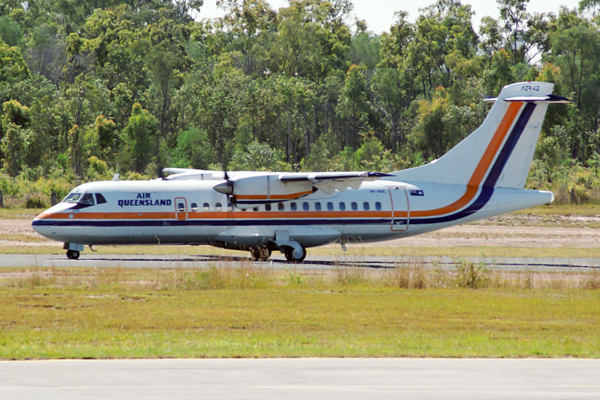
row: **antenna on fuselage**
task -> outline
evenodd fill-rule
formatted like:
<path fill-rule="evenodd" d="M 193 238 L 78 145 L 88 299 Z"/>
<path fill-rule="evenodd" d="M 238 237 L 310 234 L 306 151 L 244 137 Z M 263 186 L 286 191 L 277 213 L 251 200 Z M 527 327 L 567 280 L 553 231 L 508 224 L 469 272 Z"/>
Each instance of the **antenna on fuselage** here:
<path fill-rule="evenodd" d="M 119 173 L 115 173 L 113 176 L 112 181 L 118 181 L 119 179 Z"/>

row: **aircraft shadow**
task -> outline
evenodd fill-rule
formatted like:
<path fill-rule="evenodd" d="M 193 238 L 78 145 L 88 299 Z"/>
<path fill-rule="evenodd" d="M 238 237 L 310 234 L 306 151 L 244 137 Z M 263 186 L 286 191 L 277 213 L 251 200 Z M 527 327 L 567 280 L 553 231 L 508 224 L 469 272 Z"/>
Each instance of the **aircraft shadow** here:
<path fill-rule="evenodd" d="M 112 256 L 108 257 L 100 256 L 85 256 L 78 260 L 69 260 L 74 263 L 78 261 L 105 263 L 114 263 L 118 262 L 121 266 L 125 266 L 129 263 L 138 263 L 142 262 L 151 263 L 164 263 L 164 267 L 179 266 L 180 263 L 202 263 L 197 267 L 205 267 L 204 263 L 223 266 L 238 266 L 233 264 L 250 264 L 259 268 L 265 266 L 295 268 L 299 269 L 317 266 L 330 269 L 341 268 L 361 268 L 384 269 L 393 268 L 403 265 L 403 262 L 393 261 L 367 261 L 358 259 L 354 260 L 306 260 L 302 263 L 295 263 L 287 262 L 285 259 L 273 258 L 267 261 L 255 261 L 247 257 L 235 256 L 201 255 L 191 255 L 182 257 L 160 256 L 149 257 L 129 256 Z"/>

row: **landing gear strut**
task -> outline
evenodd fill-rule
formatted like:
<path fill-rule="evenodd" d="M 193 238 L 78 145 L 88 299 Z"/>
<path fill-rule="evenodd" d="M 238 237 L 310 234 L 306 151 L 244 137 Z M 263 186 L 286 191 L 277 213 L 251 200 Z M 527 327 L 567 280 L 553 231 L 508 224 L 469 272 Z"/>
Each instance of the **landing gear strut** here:
<path fill-rule="evenodd" d="M 66 254 L 69 260 L 70 259 L 78 259 L 80 255 L 80 252 L 75 250 L 68 250 Z"/>
<path fill-rule="evenodd" d="M 288 246 L 288 247 L 285 248 L 285 252 L 284 253 L 286 258 L 288 262 L 296 263 L 300 263 L 303 262 L 307 254 L 306 250 L 303 245 L 299 250 Z"/>
<path fill-rule="evenodd" d="M 252 258 L 256 261 L 268 261 L 271 255 L 271 250 L 266 246 L 260 246 L 262 247 L 252 248 L 250 249 L 250 253 Z"/>

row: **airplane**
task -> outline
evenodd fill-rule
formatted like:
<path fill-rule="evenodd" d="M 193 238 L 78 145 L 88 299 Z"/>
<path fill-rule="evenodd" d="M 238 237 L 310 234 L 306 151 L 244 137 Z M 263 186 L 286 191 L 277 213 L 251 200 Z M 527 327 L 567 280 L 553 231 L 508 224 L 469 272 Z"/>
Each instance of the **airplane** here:
<path fill-rule="evenodd" d="M 505 86 L 497 98 L 483 100 L 494 103 L 481 126 L 441 157 L 423 166 L 389 173 L 365 172 L 286 172 L 218 171 L 165 168 L 166 177 L 147 181 L 129 181 L 117 180 L 86 183 L 76 187 L 58 204 L 41 213 L 32 222 L 33 229 L 47 238 L 63 242 L 69 259 L 78 259 L 85 246 L 135 244 L 211 245 L 222 248 L 248 251 L 254 260 L 267 261 L 273 251 L 281 251 L 289 262 L 303 262 L 308 248 L 338 242 L 345 249 L 345 243 L 381 241 L 412 236 L 517 210 L 550 203 L 555 199 L 552 192 L 524 189 L 545 114 L 549 103 L 570 103 L 568 99 L 552 94 L 554 84 L 545 82 L 523 82 Z"/>

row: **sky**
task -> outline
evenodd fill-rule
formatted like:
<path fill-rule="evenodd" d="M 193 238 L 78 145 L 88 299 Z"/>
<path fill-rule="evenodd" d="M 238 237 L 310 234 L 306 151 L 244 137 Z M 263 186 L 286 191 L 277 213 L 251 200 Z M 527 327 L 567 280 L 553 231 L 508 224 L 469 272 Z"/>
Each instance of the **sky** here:
<path fill-rule="evenodd" d="M 354 7 L 353 13 L 360 19 L 366 20 L 369 30 L 377 34 L 388 31 L 395 19 L 393 14 L 397 11 L 402 10 L 409 12 L 409 20 L 414 22 L 419 15 L 419 8 L 427 7 L 437 1 L 433 0 L 400 1 L 396 0 L 352 0 Z M 473 19 L 473 24 L 476 31 L 480 24 L 481 18 L 488 15 L 498 20 L 499 13 L 496 1 L 492 0 L 461 0 L 462 4 L 470 4 L 475 12 Z M 557 14 L 562 4 L 570 9 L 578 7 L 579 0 L 530 0 L 528 7 L 528 12 L 553 12 Z M 199 18 L 211 18 L 223 16 L 226 12 L 216 7 L 216 0 L 205 0 Z M 267 0 L 275 10 L 288 5 L 288 0 Z"/>

